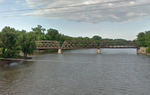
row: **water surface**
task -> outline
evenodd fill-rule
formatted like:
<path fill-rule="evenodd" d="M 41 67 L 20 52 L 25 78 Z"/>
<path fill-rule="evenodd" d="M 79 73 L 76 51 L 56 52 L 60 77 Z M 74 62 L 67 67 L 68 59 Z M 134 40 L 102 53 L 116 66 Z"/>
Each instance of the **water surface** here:
<path fill-rule="evenodd" d="M 26 63 L 17 67 L 6 67 L 0 68 L 0 95 L 149 95 L 150 91 L 150 57 L 140 55 L 136 55 L 136 49 L 102 49 L 102 54 L 100 55 L 96 54 L 96 50 L 92 49 L 88 50 L 75 50 L 65 51 L 62 55 L 54 54 L 47 54 L 39 55 L 32 60 L 35 62 L 24 62 Z"/>

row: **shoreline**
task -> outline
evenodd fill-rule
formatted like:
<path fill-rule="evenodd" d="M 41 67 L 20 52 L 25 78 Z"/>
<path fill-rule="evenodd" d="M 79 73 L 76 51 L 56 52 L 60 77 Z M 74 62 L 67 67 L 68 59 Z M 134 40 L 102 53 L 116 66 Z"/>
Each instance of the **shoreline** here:
<path fill-rule="evenodd" d="M 139 54 L 149 56 L 150 56 L 150 53 L 147 53 L 147 48 L 149 47 L 140 47 L 139 49 L 138 47 L 137 54 Z"/>
<path fill-rule="evenodd" d="M 26 58 L 22 56 L 22 55 L 21 53 L 21 57 L 15 58 L 0 58 L 0 66 L 9 65 L 12 63 L 21 61 L 25 61 L 31 59 L 37 55 L 48 53 L 53 54 L 51 53 L 55 53 L 58 51 L 54 50 L 49 50 L 47 51 L 42 51 L 38 52 L 40 51 L 35 51 L 33 55 L 28 55 L 28 57 L 26 57 Z"/>
<path fill-rule="evenodd" d="M 32 57 L 28 57 L 26 58 L 0 58 L 0 66 L 11 65 L 9 64 L 15 63 L 19 63 L 20 61 L 24 61 L 23 62 L 27 59 L 32 59 Z"/>

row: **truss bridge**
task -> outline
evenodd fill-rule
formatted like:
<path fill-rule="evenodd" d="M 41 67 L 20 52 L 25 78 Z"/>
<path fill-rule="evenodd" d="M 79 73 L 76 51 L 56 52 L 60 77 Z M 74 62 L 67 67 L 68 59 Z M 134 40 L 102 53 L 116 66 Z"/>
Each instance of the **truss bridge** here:
<path fill-rule="evenodd" d="M 104 43 L 102 44 L 99 43 L 94 41 L 64 41 L 61 45 L 59 41 L 38 41 L 36 42 L 37 46 L 37 50 L 45 50 L 58 49 L 58 53 L 60 53 L 61 55 L 62 51 L 62 50 L 66 50 L 77 49 L 90 49 L 94 48 L 98 49 L 97 52 L 97 53 L 101 53 L 100 48 L 139 48 L 136 46 L 130 46 L 116 45 L 107 45 L 107 44 L 105 45 Z"/>

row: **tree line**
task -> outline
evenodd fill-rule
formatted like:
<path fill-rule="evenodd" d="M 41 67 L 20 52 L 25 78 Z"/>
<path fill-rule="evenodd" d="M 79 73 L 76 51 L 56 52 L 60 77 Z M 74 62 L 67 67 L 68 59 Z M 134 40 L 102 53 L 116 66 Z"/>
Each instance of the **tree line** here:
<path fill-rule="evenodd" d="M 108 45 L 133 45 L 136 43 L 133 41 L 129 41 L 122 39 L 104 39 L 100 36 L 96 35 L 91 38 L 87 37 L 73 37 L 69 36 L 59 33 L 59 31 L 55 29 L 49 28 L 51 29 L 46 29 L 41 26 L 41 25 L 37 25 L 39 26 L 32 28 L 30 32 L 28 32 L 25 30 L 17 30 L 14 28 L 10 28 L 12 27 L 7 26 L 2 29 L 0 33 L 0 57 L 6 57 L 8 58 L 19 57 L 21 51 L 22 53 L 23 51 L 24 57 L 27 57 L 28 54 L 33 54 L 33 53 L 36 48 L 36 41 L 47 40 L 54 41 L 58 41 L 62 44 L 65 41 L 81 41 L 88 42 L 93 41 L 97 43 L 97 44 Z"/>
<path fill-rule="evenodd" d="M 148 47 L 147 50 L 148 53 L 150 53 L 150 31 L 144 31 L 146 32 L 142 32 L 137 35 L 137 41 L 136 42 L 139 47 Z"/>

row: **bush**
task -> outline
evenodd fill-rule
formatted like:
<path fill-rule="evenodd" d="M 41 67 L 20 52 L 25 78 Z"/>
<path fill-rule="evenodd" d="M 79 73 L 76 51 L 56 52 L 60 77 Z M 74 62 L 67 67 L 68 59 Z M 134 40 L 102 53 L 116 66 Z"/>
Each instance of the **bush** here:
<path fill-rule="evenodd" d="M 146 50 L 147 53 L 150 53 L 150 48 L 149 46 Z"/>

